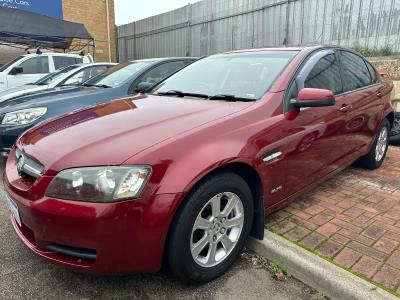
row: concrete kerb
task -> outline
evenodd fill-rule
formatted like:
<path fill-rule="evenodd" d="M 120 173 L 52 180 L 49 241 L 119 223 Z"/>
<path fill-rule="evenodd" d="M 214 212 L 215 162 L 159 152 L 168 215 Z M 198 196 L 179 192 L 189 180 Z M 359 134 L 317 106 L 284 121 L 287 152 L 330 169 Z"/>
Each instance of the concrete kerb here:
<path fill-rule="evenodd" d="M 369 299 L 373 300 L 380 299 L 382 300 L 387 299 L 400 299 L 395 296 L 363 279 L 335 265 L 312 253 L 287 240 L 276 234 L 266 230 L 264 240 L 262 241 L 250 238 L 248 243 L 248 247 L 259 255 L 276 262 L 285 270 L 301 281 L 324 294 L 332 299 L 354 300 L 358 299 L 362 300 Z"/>

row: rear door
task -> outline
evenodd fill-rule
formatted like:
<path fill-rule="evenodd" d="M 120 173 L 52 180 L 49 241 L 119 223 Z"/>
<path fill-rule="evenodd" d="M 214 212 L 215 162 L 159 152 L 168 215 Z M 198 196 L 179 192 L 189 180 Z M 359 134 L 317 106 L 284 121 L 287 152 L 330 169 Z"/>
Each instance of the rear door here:
<path fill-rule="evenodd" d="M 385 95 L 382 84 L 373 67 L 360 56 L 350 51 L 341 50 L 341 62 L 344 85 L 344 89 L 343 98 L 346 106 L 341 110 L 345 116 L 346 120 L 345 130 L 347 137 L 347 142 L 351 147 L 351 155 L 353 159 L 358 158 L 369 146 L 374 137 L 381 115 L 383 108 L 383 102 L 381 98 L 389 95 Z"/>

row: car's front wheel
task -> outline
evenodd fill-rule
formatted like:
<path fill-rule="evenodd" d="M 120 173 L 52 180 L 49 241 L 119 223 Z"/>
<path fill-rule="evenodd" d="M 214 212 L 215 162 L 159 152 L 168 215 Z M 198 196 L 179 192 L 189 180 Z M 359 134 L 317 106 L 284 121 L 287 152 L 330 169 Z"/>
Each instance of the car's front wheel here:
<path fill-rule="evenodd" d="M 201 184 L 185 199 L 174 220 L 168 239 L 166 256 L 169 267 L 174 274 L 185 281 L 194 282 L 205 282 L 210 281 L 225 273 L 235 260 L 242 249 L 250 231 L 253 218 L 253 201 L 251 192 L 245 181 L 239 176 L 233 173 L 223 173 L 212 176 Z"/>

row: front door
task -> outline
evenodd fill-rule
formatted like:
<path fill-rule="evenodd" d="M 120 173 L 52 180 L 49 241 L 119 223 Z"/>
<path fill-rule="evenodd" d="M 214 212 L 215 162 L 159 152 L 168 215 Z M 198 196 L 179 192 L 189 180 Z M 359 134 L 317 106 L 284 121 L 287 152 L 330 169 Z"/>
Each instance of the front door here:
<path fill-rule="evenodd" d="M 297 97 L 298 91 L 303 88 L 314 88 L 332 90 L 336 96 L 336 105 L 329 107 L 314 107 L 290 112 L 285 120 L 285 134 L 287 138 L 287 149 L 286 196 L 290 196 L 310 184 L 322 178 L 335 169 L 344 164 L 348 157 L 350 149 L 346 142 L 345 119 L 342 109 L 344 102 L 344 97 L 340 95 L 343 89 L 340 73 L 339 54 L 332 50 L 322 50 L 309 59 L 289 89 L 286 101 Z"/>

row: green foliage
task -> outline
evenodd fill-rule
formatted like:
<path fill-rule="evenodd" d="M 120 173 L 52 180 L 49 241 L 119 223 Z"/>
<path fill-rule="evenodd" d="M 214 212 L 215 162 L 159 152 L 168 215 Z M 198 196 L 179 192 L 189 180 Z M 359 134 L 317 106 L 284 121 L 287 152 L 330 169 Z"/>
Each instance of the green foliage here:
<path fill-rule="evenodd" d="M 266 266 L 267 268 L 275 273 L 281 273 L 285 275 L 286 277 L 290 278 L 292 275 L 281 267 L 277 262 L 273 261 L 268 261 L 267 265 Z"/>
<path fill-rule="evenodd" d="M 366 57 L 372 57 L 389 56 L 394 54 L 393 49 L 390 45 L 386 45 L 382 47 L 376 48 L 378 47 L 372 48 L 370 48 L 362 46 L 359 44 L 354 44 L 352 48 L 354 50 Z"/>
<path fill-rule="evenodd" d="M 312 293 L 312 295 L 316 296 L 312 298 L 315 298 L 313 299 L 323 300 L 327 298 L 325 294 L 324 293 L 317 290 L 313 290 Z"/>

